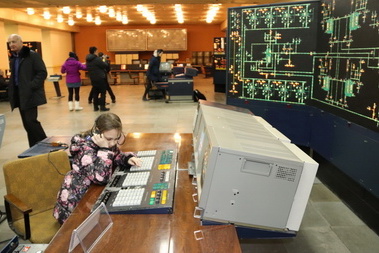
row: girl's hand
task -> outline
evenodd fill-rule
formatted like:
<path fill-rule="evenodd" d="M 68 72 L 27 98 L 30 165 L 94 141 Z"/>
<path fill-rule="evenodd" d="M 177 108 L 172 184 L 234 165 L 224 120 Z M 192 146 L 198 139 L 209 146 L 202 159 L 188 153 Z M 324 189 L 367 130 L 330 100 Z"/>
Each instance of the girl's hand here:
<path fill-rule="evenodd" d="M 109 148 L 109 145 L 108 141 L 104 138 L 103 138 L 102 134 L 96 134 L 92 136 L 92 139 L 94 143 L 100 147 L 107 148 Z"/>
<path fill-rule="evenodd" d="M 133 166 L 137 166 L 140 167 L 142 164 L 142 160 L 139 158 L 135 157 L 131 157 L 128 161 L 128 165 L 129 164 Z"/>

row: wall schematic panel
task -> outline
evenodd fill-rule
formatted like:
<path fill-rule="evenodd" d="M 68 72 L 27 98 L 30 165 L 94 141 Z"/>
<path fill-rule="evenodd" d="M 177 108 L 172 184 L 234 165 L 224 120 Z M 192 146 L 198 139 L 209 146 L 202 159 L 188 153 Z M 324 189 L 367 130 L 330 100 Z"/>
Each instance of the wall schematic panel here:
<path fill-rule="evenodd" d="M 379 110 L 379 18 L 378 16 L 379 4 L 378 0 L 357 0 L 353 1 L 347 0 L 334 1 L 328 0 L 322 4 L 321 36 L 319 36 L 319 44 L 324 45 L 319 54 L 315 55 L 315 59 L 317 77 L 314 89 L 312 100 L 317 106 L 328 109 L 336 114 L 365 126 L 378 130 L 379 124 L 378 116 Z"/>
<path fill-rule="evenodd" d="M 173 29 L 106 29 L 106 37 L 107 51 L 113 52 L 134 51 L 152 51 L 160 48 L 169 51 L 182 51 L 187 50 L 187 29 L 171 28 Z"/>
<path fill-rule="evenodd" d="M 230 8 L 228 14 L 229 25 L 227 42 L 228 46 L 227 55 L 228 62 L 227 93 L 228 98 L 233 99 L 255 100 L 312 105 L 328 111 L 345 119 L 379 132 L 379 1 L 373 0 L 322 0 L 272 5 L 267 5 Z"/>
<path fill-rule="evenodd" d="M 117 29 L 106 29 L 106 35 L 107 51 L 120 51 L 118 52 L 125 51 L 142 51 L 146 50 L 147 40 L 145 31 L 141 29 L 137 29 L 133 30 L 131 29 L 127 30 Z"/>
<path fill-rule="evenodd" d="M 187 29 L 149 29 L 147 33 L 147 50 L 151 50 L 162 49 L 167 50 L 182 51 L 187 50 Z"/>
<path fill-rule="evenodd" d="M 280 102 L 304 104 L 311 95 L 311 89 L 314 79 L 314 64 L 312 56 L 316 50 L 317 22 L 320 2 L 305 2 L 303 3 L 243 7 L 229 9 L 228 46 L 228 72 L 227 80 L 228 88 L 227 95 L 231 97 Z"/>

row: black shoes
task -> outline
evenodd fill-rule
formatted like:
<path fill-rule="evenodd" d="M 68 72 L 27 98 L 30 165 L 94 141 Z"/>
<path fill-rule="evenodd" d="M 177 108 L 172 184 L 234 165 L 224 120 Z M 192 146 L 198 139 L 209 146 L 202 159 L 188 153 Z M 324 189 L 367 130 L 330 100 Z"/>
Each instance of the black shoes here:
<path fill-rule="evenodd" d="M 105 108 L 101 108 L 100 111 L 109 111 L 111 109 L 107 108 L 103 107 Z"/>

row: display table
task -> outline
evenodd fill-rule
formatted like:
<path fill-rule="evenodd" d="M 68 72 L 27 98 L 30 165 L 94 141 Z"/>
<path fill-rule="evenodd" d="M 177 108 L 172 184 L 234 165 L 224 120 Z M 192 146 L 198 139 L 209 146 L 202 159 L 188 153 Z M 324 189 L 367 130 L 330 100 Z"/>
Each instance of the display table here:
<path fill-rule="evenodd" d="M 72 136 L 52 136 L 46 138 L 18 155 L 18 158 L 23 158 L 38 155 L 56 151 L 61 150 L 66 150 L 67 154 L 70 156 L 69 150 L 68 147 L 70 143 Z"/>
<path fill-rule="evenodd" d="M 193 217 L 195 205 L 191 195 L 195 193 L 195 189 L 192 183 L 192 179 L 188 174 L 187 168 L 193 154 L 192 139 L 192 134 L 175 134 L 159 133 L 147 134 L 133 133 L 127 135 L 125 144 L 120 148 L 124 151 L 134 151 L 158 149 L 178 149 L 178 159 L 176 185 L 173 214 L 112 214 L 113 225 L 104 235 L 93 249 L 91 253 L 116 252 L 161 252 L 205 252 L 225 252 L 229 253 L 241 251 L 235 228 L 231 225 L 215 226 L 200 226 L 200 221 Z M 63 225 L 50 243 L 44 253 L 68 252 L 72 231 L 87 218 L 93 205 L 104 188 L 104 186 L 92 185 L 70 217 Z M 83 252 L 79 246 L 73 252 Z M 201 231 L 201 239 L 194 236 Z"/>
<path fill-rule="evenodd" d="M 114 80 L 113 84 L 132 83 L 134 83 L 132 79 L 130 77 L 132 73 L 138 74 L 138 84 L 144 84 L 145 82 L 146 69 L 127 69 L 125 70 L 111 70 L 110 73 L 112 77 Z"/>

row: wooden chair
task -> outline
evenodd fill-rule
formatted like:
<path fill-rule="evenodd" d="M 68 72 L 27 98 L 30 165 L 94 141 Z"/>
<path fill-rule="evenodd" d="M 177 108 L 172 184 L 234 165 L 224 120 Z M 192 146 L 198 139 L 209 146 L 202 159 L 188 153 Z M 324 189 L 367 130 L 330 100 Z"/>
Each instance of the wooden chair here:
<path fill-rule="evenodd" d="M 9 226 L 14 232 L 25 240 L 29 240 L 33 243 L 49 243 L 60 227 L 60 225 L 53 216 L 53 208 L 56 202 L 57 194 L 63 181 L 64 176 L 71 168 L 70 162 L 67 154 L 64 150 L 35 156 L 7 162 L 3 165 L 3 169 L 7 194 L 4 196 L 4 200 L 7 216 Z"/>
<path fill-rule="evenodd" d="M 135 72 L 128 71 L 129 77 L 132 81 L 133 79 L 133 83 L 134 85 L 139 83 L 139 73 L 135 73 Z"/>

